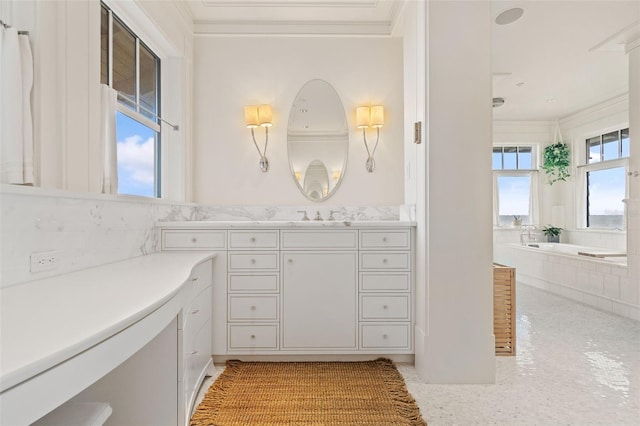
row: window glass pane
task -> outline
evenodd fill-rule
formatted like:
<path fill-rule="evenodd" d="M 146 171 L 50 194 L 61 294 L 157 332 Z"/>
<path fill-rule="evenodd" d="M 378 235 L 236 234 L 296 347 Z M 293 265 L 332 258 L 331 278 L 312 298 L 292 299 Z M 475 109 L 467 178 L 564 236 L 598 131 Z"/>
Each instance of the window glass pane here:
<path fill-rule="evenodd" d="M 625 197 L 625 172 L 624 167 L 618 167 L 607 169 L 587 172 L 588 191 L 587 194 L 587 222 L 589 227 L 600 228 L 622 228 L 623 224 L 624 205 L 622 201 Z"/>
<path fill-rule="evenodd" d="M 498 170 L 502 169 L 502 148 L 500 147 L 495 147 L 493 148 L 492 159 L 492 166 L 493 170 Z"/>
<path fill-rule="evenodd" d="M 604 156 L 603 160 L 611 160 L 619 158 L 619 135 L 618 131 L 607 133 L 608 134 L 603 135 L 603 152 Z"/>
<path fill-rule="evenodd" d="M 629 132 L 629 128 L 621 130 L 622 153 L 622 157 L 629 157 L 630 155 L 630 145 Z"/>
<path fill-rule="evenodd" d="M 108 85 L 109 53 L 109 17 L 108 12 L 103 6 L 101 9 L 101 28 L 100 32 L 101 40 L 101 73 L 100 80 L 101 84 Z"/>
<path fill-rule="evenodd" d="M 114 16 L 113 23 L 113 88 L 120 92 L 119 99 L 126 98 L 132 102 L 126 105 L 131 107 L 131 103 L 135 104 L 136 100 L 135 96 L 136 70 L 135 45 L 135 38 Z"/>
<path fill-rule="evenodd" d="M 140 51 L 140 60 L 139 64 L 140 68 L 139 72 L 140 84 L 140 104 L 141 108 L 140 112 L 150 118 L 155 120 L 155 116 L 158 112 L 157 107 L 157 80 L 158 58 L 145 46 L 140 44 L 139 53 Z"/>
<path fill-rule="evenodd" d="M 158 135 L 151 129 L 117 111 L 116 123 L 117 131 L 118 192 L 124 194 L 151 196 L 155 196 L 155 152 Z"/>
<path fill-rule="evenodd" d="M 499 213 L 499 226 L 509 225 L 514 221 L 514 216 L 520 216 L 523 224 L 530 224 L 530 176 L 498 176 Z"/>
<path fill-rule="evenodd" d="M 517 167 L 517 148 L 515 147 L 504 147 L 504 152 L 503 156 L 504 160 L 504 169 L 516 169 Z"/>
<path fill-rule="evenodd" d="M 532 162 L 532 147 L 518 147 L 518 169 L 533 169 Z"/>
<path fill-rule="evenodd" d="M 586 140 L 587 148 L 587 162 L 589 164 L 601 161 L 600 146 L 600 136 L 598 136 Z"/>

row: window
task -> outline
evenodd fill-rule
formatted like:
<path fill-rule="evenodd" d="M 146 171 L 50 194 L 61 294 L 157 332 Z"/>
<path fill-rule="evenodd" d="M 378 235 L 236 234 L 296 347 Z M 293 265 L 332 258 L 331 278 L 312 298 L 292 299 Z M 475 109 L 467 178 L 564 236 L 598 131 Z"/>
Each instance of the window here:
<path fill-rule="evenodd" d="M 537 215 L 537 176 L 535 150 L 535 146 L 493 146 L 492 160 L 494 173 L 494 225 L 501 226 L 510 226 L 516 217 L 522 220 L 522 224 L 533 224 Z"/>
<path fill-rule="evenodd" d="M 109 9 L 103 3 L 101 13 L 101 83 L 109 85 L 118 91 L 118 102 L 116 116 L 117 153 L 118 171 L 118 193 L 160 197 L 160 139 L 161 135 L 160 122 L 160 59 Z"/>
<path fill-rule="evenodd" d="M 582 174 L 584 183 L 586 202 L 582 220 L 586 228 L 615 228 L 622 229 L 624 225 L 624 205 L 622 200 L 626 197 L 627 192 L 626 173 L 630 147 L 629 128 L 613 131 L 586 139 L 586 156 Z"/>

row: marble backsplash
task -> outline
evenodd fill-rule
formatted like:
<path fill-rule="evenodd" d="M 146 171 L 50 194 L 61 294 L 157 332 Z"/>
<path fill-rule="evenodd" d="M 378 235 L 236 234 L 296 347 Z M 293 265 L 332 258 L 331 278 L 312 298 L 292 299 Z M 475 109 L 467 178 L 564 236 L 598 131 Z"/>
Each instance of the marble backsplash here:
<path fill-rule="evenodd" d="M 156 223 L 169 221 L 298 220 L 303 216 L 298 210 L 305 210 L 312 220 L 318 211 L 325 220 L 333 210 L 335 220 L 414 220 L 413 208 L 404 206 L 385 207 L 247 206 L 206 206 L 189 203 L 172 203 L 167 201 L 137 197 L 79 193 L 18 186 L 2 185 L 0 189 L 1 220 L 0 225 L 0 288 L 12 285 L 156 252 L 160 246 Z M 30 268 L 30 254 L 55 250 L 59 266 L 53 270 L 31 273 Z"/>
<path fill-rule="evenodd" d="M 207 206 L 203 205 L 193 206 L 186 206 L 174 205 L 166 215 L 157 219 L 162 222 L 185 221 L 294 221 L 301 220 L 305 212 L 312 221 L 318 214 L 326 221 L 332 213 L 336 221 L 368 221 L 372 220 L 387 221 L 412 221 L 414 216 L 412 208 L 408 206 L 374 207 L 323 207 L 295 206 Z"/>

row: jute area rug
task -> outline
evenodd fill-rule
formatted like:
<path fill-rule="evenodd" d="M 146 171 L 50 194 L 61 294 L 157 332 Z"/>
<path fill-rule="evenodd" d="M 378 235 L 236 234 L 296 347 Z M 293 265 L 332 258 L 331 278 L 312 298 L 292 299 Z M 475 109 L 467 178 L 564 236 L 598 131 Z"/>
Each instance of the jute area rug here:
<path fill-rule="evenodd" d="M 251 426 L 314 425 L 393 426 L 398 425 L 421 426 L 425 425 L 415 401 L 407 391 L 403 378 L 389 359 L 379 359 L 374 361 L 358 362 L 254 362 L 228 361 L 225 370 L 210 387 L 191 419 L 190 426 Z"/>

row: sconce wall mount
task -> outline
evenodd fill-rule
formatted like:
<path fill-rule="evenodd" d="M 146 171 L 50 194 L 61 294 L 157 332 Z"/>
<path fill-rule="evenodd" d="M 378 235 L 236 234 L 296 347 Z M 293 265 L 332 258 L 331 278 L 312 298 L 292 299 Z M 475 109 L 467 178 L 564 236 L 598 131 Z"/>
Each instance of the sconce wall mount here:
<path fill-rule="evenodd" d="M 375 168 L 374 156 L 379 142 L 380 129 L 384 124 L 384 107 L 381 105 L 376 105 L 372 106 L 361 106 L 356 108 L 356 124 L 357 128 L 362 129 L 364 143 L 368 157 L 365 165 L 368 172 L 373 172 Z M 376 129 L 376 141 L 373 149 L 370 149 L 366 138 L 366 128 L 371 127 Z"/>
<path fill-rule="evenodd" d="M 272 124 L 272 109 L 270 105 L 263 104 L 265 105 L 254 106 L 256 105 L 245 106 L 245 111 L 244 109 L 246 127 L 250 129 L 253 142 L 260 156 L 259 165 L 262 172 L 267 172 L 269 169 L 269 163 L 266 154 L 268 143 L 268 131 Z M 261 151 L 256 141 L 254 128 L 263 127 L 265 130 L 265 138 L 264 151 Z"/>

